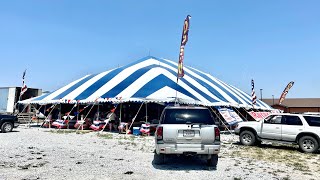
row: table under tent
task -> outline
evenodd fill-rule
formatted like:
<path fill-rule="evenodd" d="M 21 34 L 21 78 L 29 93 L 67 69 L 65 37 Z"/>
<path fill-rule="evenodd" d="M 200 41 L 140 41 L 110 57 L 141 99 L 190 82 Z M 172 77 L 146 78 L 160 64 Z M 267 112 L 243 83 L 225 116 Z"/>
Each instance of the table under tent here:
<path fill-rule="evenodd" d="M 116 112 L 121 122 L 135 122 L 136 118 L 135 114 L 141 115 L 144 111 L 145 123 L 153 119 L 159 119 L 159 111 L 169 104 L 179 104 L 201 106 L 205 106 L 209 107 L 216 118 L 225 126 L 231 125 L 240 121 L 253 119 L 257 114 L 264 115 L 274 110 L 264 102 L 257 100 L 256 104 L 252 105 L 250 95 L 233 86 L 226 83 L 208 74 L 194 68 L 186 66 L 184 68 L 185 75 L 177 81 L 177 63 L 170 60 L 149 56 L 124 66 L 116 68 L 97 74 L 89 74 L 66 85 L 50 93 L 19 102 L 25 104 L 32 104 L 38 107 L 43 106 L 39 109 L 47 115 L 47 120 L 51 112 L 51 119 L 60 119 L 61 128 L 66 126 L 62 123 L 68 122 L 69 128 L 71 122 L 78 122 L 90 119 L 87 123 L 93 123 L 94 115 L 116 106 Z M 151 114 L 156 111 L 157 117 L 148 118 L 148 114 Z M 136 107 L 128 111 L 127 107 Z M 148 108 L 148 104 L 156 104 Z M 142 104 L 146 104 L 143 109 Z M 248 89 L 252 87 L 248 85 Z"/>

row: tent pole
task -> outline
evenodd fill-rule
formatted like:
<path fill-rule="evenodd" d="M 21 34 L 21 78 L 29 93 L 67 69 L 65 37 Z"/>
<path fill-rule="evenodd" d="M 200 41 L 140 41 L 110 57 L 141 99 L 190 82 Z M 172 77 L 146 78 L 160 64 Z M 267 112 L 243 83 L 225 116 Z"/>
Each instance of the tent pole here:
<path fill-rule="evenodd" d="M 93 107 L 91 107 L 85 117 L 84 116 L 84 121 L 85 121 L 87 117 L 93 108 L 95 104 L 94 102 L 92 106 Z M 76 133 L 80 128 L 81 127 L 83 131 L 83 124 L 82 124 L 77 128 Z"/>
<path fill-rule="evenodd" d="M 239 112 L 241 111 L 236 110 L 238 109 L 234 107 L 234 108 L 242 118 L 244 118 L 247 122 L 247 119 Z"/>
<path fill-rule="evenodd" d="M 144 103 L 144 101 L 139 108 L 137 113 L 132 120 L 131 125 L 130 123 L 129 130 L 130 130 L 134 122 L 142 107 Z M 128 132 L 125 133 L 128 134 Z"/>
<path fill-rule="evenodd" d="M 145 103 L 146 109 L 146 116 L 145 120 L 146 118 L 146 122 L 147 124 L 148 120 L 147 114 L 148 116 L 147 109 L 147 102 Z"/>
<path fill-rule="evenodd" d="M 100 103 L 98 101 L 97 114 L 96 120 L 99 120 L 100 114 L 99 112 L 100 108 Z"/>
<path fill-rule="evenodd" d="M 122 103 L 120 103 L 120 109 L 119 122 L 119 126 L 121 124 L 122 120 Z"/>
<path fill-rule="evenodd" d="M 45 124 L 48 117 L 50 115 L 57 105 L 56 103 L 52 108 L 50 112 L 49 112 L 47 116 L 45 116 L 45 120 L 41 126 L 39 127 L 41 127 Z M 51 128 L 50 119 L 49 120 L 49 121 L 46 122 L 50 122 L 49 123 L 49 127 L 48 125 L 49 129 Z"/>
<path fill-rule="evenodd" d="M 214 112 L 214 113 L 218 118 L 220 121 L 225 127 L 229 132 L 231 134 L 233 133 L 231 131 L 226 125 L 215 112 L 212 108 L 212 107 L 209 106 L 212 112 Z"/>
<path fill-rule="evenodd" d="M 79 119 L 79 103 L 77 103 L 77 122 Z"/>

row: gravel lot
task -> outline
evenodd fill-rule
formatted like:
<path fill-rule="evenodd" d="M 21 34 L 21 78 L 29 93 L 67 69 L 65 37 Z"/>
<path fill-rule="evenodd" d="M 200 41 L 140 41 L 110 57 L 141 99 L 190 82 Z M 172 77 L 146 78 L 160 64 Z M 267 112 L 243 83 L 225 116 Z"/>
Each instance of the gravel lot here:
<path fill-rule="evenodd" d="M 223 142 L 218 165 L 216 170 L 209 169 L 204 162 L 199 159 L 195 158 L 178 157 L 172 158 L 164 165 L 156 165 L 152 163 L 153 158 L 154 142 L 153 137 L 141 137 L 104 132 L 100 134 L 96 132 L 83 131 L 82 133 L 75 133 L 75 131 L 71 131 L 37 128 L 28 128 L 20 126 L 13 133 L 0 133 L 0 179 L 100 179 L 184 179 L 239 179 L 301 179 L 305 180 L 310 179 L 320 179 L 320 154 L 304 154 L 299 152 L 295 146 L 284 146 L 264 144 L 260 147 L 246 147 L 238 144 L 238 137 L 234 135 L 221 134 L 221 138 Z"/>

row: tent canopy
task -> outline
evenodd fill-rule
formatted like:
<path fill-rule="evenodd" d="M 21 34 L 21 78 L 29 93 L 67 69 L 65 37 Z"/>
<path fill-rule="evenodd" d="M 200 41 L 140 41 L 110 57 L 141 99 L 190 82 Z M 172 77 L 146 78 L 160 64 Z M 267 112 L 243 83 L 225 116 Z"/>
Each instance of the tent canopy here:
<path fill-rule="evenodd" d="M 174 102 L 176 99 L 180 102 L 190 104 L 196 104 L 208 106 L 228 106 L 252 108 L 251 101 L 251 96 L 235 87 L 225 83 L 211 75 L 190 67 L 184 67 L 185 76 L 177 81 L 177 63 L 166 59 L 162 59 L 149 56 L 132 63 L 128 65 L 109 70 L 98 74 L 91 74 L 74 81 L 59 89 L 53 92 L 30 99 L 19 102 L 22 103 L 50 104 L 55 103 L 74 103 L 78 102 L 82 103 L 97 102 Z M 273 109 L 269 106 L 258 99 L 254 108 L 259 109 Z"/>

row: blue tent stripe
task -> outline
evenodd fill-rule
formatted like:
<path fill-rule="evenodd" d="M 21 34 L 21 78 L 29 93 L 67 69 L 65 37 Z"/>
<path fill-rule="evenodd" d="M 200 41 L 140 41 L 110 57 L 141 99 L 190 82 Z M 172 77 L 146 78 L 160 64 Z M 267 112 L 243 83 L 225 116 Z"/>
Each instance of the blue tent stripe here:
<path fill-rule="evenodd" d="M 115 76 L 121 72 L 124 68 L 118 68 L 113 70 L 101 78 L 90 86 L 76 97 L 75 99 L 85 99 L 87 98 L 95 92 L 105 84 L 109 81 Z"/>
<path fill-rule="evenodd" d="M 33 101 L 42 100 L 46 97 L 50 95 L 52 93 L 48 93 L 48 94 L 42 96 L 36 97 L 38 98 L 33 99 Z"/>
<path fill-rule="evenodd" d="M 90 75 L 88 76 L 72 86 L 58 95 L 51 99 L 55 100 L 58 100 L 64 97 L 73 91 L 87 81 L 93 77 L 95 75 Z"/>
<path fill-rule="evenodd" d="M 146 97 L 150 95 L 160 89 L 166 86 L 167 86 L 178 91 L 183 94 L 192 98 L 196 100 L 200 100 L 186 90 L 164 75 L 163 76 L 162 74 L 158 76 L 144 85 L 141 89 L 134 94 L 133 97 L 138 98 L 142 97 Z"/>
<path fill-rule="evenodd" d="M 247 98 L 245 94 L 240 92 L 229 85 L 225 83 L 218 79 L 217 80 L 229 88 L 230 90 L 231 91 L 236 94 L 239 94 L 243 96 L 244 98 L 239 97 L 242 99 L 242 100 L 246 102 L 246 105 L 251 105 L 251 99 L 248 98 L 248 96 Z"/>
<path fill-rule="evenodd" d="M 100 97 L 105 98 L 111 98 L 115 97 L 121 92 L 125 89 L 131 84 L 144 74 L 150 70 L 151 68 L 158 67 L 158 65 L 151 65 L 140 69 L 136 71 L 127 78 L 125 79 L 114 87 L 107 92 L 103 95 Z"/>
<path fill-rule="evenodd" d="M 183 78 L 182 78 L 178 80 L 183 82 L 194 90 L 199 94 L 205 98 L 209 101 L 214 102 L 218 101 L 214 99 L 208 95 L 192 84 L 188 81 Z M 211 90 L 213 91 L 209 91 L 221 100 L 224 101 L 226 101 L 226 99 L 217 91 L 213 89 Z M 163 68 L 170 72 L 174 75 L 176 76 L 176 72 L 171 69 L 166 67 L 161 67 Z"/>
<path fill-rule="evenodd" d="M 227 89 L 216 82 L 210 78 L 206 74 L 198 72 L 199 71 L 194 71 L 193 69 L 189 68 L 189 70 L 197 74 L 203 78 L 210 82 L 216 86 L 224 92 L 231 98 L 236 102 L 240 102 L 240 99 L 235 96 Z M 209 89 L 215 89 L 213 88 L 209 85 L 207 85 L 211 88 Z M 204 82 L 203 81 L 199 79 L 199 81 L 201 81 L 202 83 L 206 83 Z M 194 77 L 192 78 L 196 79 L 198 78 Z M 191 75 L 187 73 L 190 77 Z M 243 100 L 242 97 L 241 100 Z M 227 101 L 226 99 L 225 101 Z"/>
<path fill-rule="evenodd" d="M 197 78 L 186 71 L 185 74 L 192 78 L 208 89 L 209 91 L 221 100 L 227 102 L 228 102 L 224 96 L 220 94 L 217 90 L 205 82 L 200 79 Z M 204 74 L 202 74 L 190 68 L 187 69 L 207 80 L 218 87 L 220 89 L 225 92 L 228 96 L 232 98 L 234 101 L 239 102 L 240 100 L 228 91 L 228 90 L 221 86 L 217 83 L 211 79 L 209 78 Z M 158 60 L 169 65 L 174 68 L 176 68 L 178 67 L 173 64 L 169 63 L 162 59 L 156 59 Z"/>

